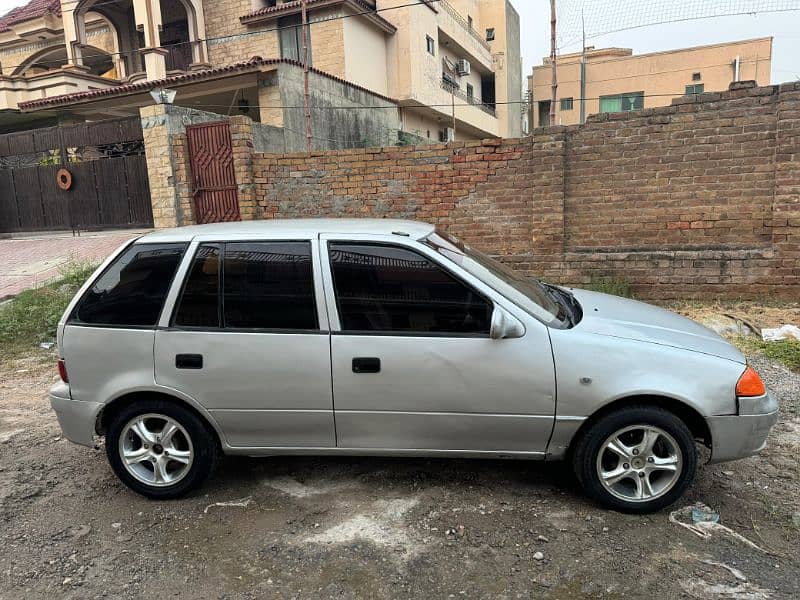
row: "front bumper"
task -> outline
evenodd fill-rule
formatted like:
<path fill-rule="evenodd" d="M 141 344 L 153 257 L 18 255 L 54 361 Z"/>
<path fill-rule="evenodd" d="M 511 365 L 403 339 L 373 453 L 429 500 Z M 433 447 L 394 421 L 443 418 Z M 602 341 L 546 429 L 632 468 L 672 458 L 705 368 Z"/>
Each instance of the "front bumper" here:
<path fill-rule="evenodd" d="M 55 412 L 64 437 L 75 443 L 90 447 L 95 447 L 95 424 L 97 416 L 103 404 L 92 402 L 77 401 L 69 397 L 69 390 L 66 384 L 58 384 L 49 390 L 49 397 L 51 406 Z"/>
<path fill-rule="evenodd" d="M 712 453 L 710 463 L 717 463 L 735 460 L 748 457 L 758 453 L 766 446 L 766 441 L 771 428 L 778 420 L 778 412 L 777 401 L 770 395 L 766 404 L 770 411 L 763 414 L 707 417 L 707 421 L 710 429 L 712 440 Z"/>

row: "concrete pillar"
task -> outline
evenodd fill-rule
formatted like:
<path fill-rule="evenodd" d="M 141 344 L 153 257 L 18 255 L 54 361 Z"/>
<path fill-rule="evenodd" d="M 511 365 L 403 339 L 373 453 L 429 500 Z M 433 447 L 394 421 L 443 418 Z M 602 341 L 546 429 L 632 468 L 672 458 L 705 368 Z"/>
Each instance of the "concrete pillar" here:
<path fill-rule="evenodd" d="M 134 16 L 137 28 L 142 30 L 144 34 L 144 46 L 140 52 L 144 56 L 146 79 L 151 80 L 166 78 L 166 62 L 165 58 L 167 51 L 161 47 L 160 37 L 161 21 L 161 11 L 160 0 L 133 0 Z"/>
<path fill-rule="evenodd" d="M 243 115 L 238 115 L 229 118 L 231 131 L 234 171 L 239 201 L 241 220 L 252 220 L 261 218 L 256 202 L 253 167 L 253 154 L 254 150 L 253 137 L 253 122 L 250 118 Z"/>
<path fill-rule="evenodd" d="M 184 224 L 179 211 L 180 201 L 176 185 L 176 176 L 172 154 L 172 136 L 170 132 L 170 120 L 167 105 L 151 105 L 140 109 L 152 208 L 154 224 L 155 228 L 169 228 Z"/>
<path fill-rule="evenodd" d="M 64 34 L 67 57 L 67 64 L 62 67 L 69 69 L 78 69 L 83 68 L 82 46 L 85 44 L 85 30 L 83 26 L 83 16 L 76 17 L 74 9 L 77 5 L 75 2 L 71 2 L 64 0 L 62 4 L 62 19 L 64 30 Z"/>
<path fill-rule="evenodd" d="M 189 33 L 192 49 L 192 63 L 190 67 L 194 69 L 202 69 L 211 67 L 208 57 L 208 52 L 206 40 L 205 15 L 202 0 L 186 0 L 192 9 L 187 9 L 187 16 L 189 24 Z"/>

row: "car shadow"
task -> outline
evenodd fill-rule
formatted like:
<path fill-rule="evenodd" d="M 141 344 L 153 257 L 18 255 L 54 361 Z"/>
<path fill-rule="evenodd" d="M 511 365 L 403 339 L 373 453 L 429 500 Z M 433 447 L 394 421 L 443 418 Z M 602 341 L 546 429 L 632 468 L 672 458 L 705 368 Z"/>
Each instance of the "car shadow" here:
<path fill-rule="evenodd" d="M 228 495 L 233 488 L 245 494 L 256 483 L 267 484 L 292 479 L 307 487 L 354 486 L 378 489 L 394 488 L 401 490 L 406 488 L 418 490 L 422 488 L 476 486 L 484 489 L 516 495 L 527 495 L 547 490 L 580 494 L 580 489 L 568 463 L 503 459 L 489 459 L 327 456 L 287 456 L 258 458 L 229 456 L 223 458 L 216 473 L 205 487 L 206 492 L 224 489 Z"/>

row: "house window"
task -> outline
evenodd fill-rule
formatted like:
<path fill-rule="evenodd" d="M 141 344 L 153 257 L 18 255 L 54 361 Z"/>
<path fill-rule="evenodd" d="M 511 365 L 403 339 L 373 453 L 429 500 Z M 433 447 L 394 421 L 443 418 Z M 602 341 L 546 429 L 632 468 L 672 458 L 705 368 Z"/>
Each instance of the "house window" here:
<path fill-rule="evenodd" d="M 486 41 L 494 41 L 495 39 L 495 28 L 487 28 L 486 31 Z"/>
<path fill-rule="evenodd" d="M 560 111 L 568 111 L 573 110 L 574 100 L 572 97 L 560 98 Z"/>
<path fill-rule="evenodd" d="M 304 60 L 303 35 L 300 15 L 289 16 L 278 20 L 281 55 L 282 58 L 294 60 L 300 62 Z M 306 26 L 306 34 L 308 50 L 308 61 L 309 65 L 313 65 L 311 45 L 311 31 L 309 26 Z"/>
<path fill-rule="evenodd" d="M 473 19 L 472 17 L 468 15 L 468 27 L 471 31 L 473 28 Z"/>
<path fill-rule="evenodd" d="M 704 93 L 704 84 L 696 84 L 692 85 L 687 85 L 685 89 L 685 95 L 695 95 Z"/>
<path fill-rule="evenodd" d="M 692 81 L 700 81 L 702 77 L 700 72 L 697 72 L 692 74 Z"/>
<path fill-rule="evenodd" d="M 627 112 L 643 109 L 644 101 L 644 91 L 606 96 L 601 96 L 600 101 L 600 113 Z"/>
<path fill-rule="evenodd" d="M 470 102 L 474 102 L 474 88 L 472 84 L 468 83 L 466 85 L 466 91 L 467 97 Z"/>
<path fill-rule="evenodd" d="M 426 36 L 427 52 L 432 55 L 435 56 L 435 44 L 434 40 L 431 36 L 427 35 Z"/>

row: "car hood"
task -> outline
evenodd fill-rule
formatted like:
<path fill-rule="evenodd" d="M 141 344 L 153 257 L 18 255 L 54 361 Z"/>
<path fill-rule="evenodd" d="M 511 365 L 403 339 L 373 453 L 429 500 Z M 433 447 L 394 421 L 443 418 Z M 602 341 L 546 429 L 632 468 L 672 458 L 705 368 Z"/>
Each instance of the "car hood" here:
<path fill-rule="evenodd" d="M 591 333 L 652 343 L 711 355 L 741 363 L 746 363 L 744 356 L 733 346 L 715 332 L 691 320 L 664 309 L 633 300 L 596 292 L 569 288 L 583 308 L 583 318 L 576 327 Z"/>

